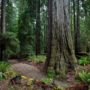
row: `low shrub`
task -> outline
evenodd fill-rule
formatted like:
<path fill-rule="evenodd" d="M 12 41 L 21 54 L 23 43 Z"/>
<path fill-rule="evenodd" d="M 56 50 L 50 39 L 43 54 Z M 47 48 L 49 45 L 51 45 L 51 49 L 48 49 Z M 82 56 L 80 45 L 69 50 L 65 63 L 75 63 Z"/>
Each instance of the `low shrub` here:
<path fill-rule="evenodd" d="M 12 78 L 20 74 L 12 70 L 9 70 L 5 72 L 4 75 L 5 78 L 8 79 Z"/>
<path fill-rule="evenodd" d="M 0 80 L 1 80 L 5 79 L 2 72 L 0 72 Z"/>
<path fill-rule="evenodd" d="M 90 72 L 88 72 L 82 71 L 82 73 L 81 71 L 77 77 L 77 81 L 78 80 L 86 84 L 90 85 Z"/>
<path fill-rule="evenodd" d="M 7 62 L 3 61 L 1 62 L 0 63 L 0 72 L 4 73 L 10 68 L 10 64 Z"/>
<path fill-rule="evenodd" d="M 88 64 L 90 64 L 90 57 L 89 56 L 87 57 L 81 57 L 79 61 L 79 64 L 84 66 Z"/>
<path fill-rule="evenodd" d="M 53 79 L 51 78 L 45 77 L 47 78 L 43 78 L 42 81 L 44 83 L 48 85 L 52 83 L 53 81 Z"/>
<path fill-rule="evenodd" d="M 11 58 L 10 57 L 18 54 L 20 50 L 19 41 L 16 34 L 12 32 L 7 32 L 3 34 L 0 34 L 0 42 L 2 42 L 2 44 L 4 47 L 4 55 L 5 59 Z"/>
<path fill-rule="evenodd" d="M 33 55 L 29 57 L 29 61 L 40 62 L 44 62 L 46 60 L 46 56 L 44 55 L 39 55 L 35 56 L 37 55 Z"/>
<path fill-rule="evenodd" d="M 50 70 L 48 70 L 47 77 L 49 78 L 53 78 L 57 75 L 54 74 L 56 73 Z"/>

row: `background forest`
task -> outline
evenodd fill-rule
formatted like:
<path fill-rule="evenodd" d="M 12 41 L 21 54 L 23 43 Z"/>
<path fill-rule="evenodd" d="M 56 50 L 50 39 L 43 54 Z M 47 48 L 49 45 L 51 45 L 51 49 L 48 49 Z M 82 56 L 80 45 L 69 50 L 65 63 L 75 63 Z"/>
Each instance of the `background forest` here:
<path fill-rule="evenodd" d="M 9 58 L 14 57 L 29 58 L 29 56 L 34 55 L 38 55 L 47 53 L 46 52 L 46 47 L 48 23 L 48 12 L 47 14 L 48 1 L 46 0 L 41 1 L 39 0 L 36 1 L 36 0 L 31 1 L 27 0 L 23 1 L 17 0 L 19 1 L 11 0 L 6 0 L 8 1 L 4 2 L 6 5 L 5 9 L 3 13 L 6 13 L 6 16 L 5 21 L 3 25 L 5 30 L 0 31 L 3 32 L 5 32 L 3 36 L 4 41 L 6 44 L 5 48 L 3 52 L 6 57 Z M 90 19 L 90 14 L 89 16 L 90 10 L 90 4 L 89 0 L 80 0 L 76 1 L 74 0 L 70 0 L 69 5 L 70 19 L 71 25 L 70 25 L 72 33 L 73 41 L 75 44 L 75 49 L 77 53 L 80 52 L 85 52 L 90 51 L 90 32 L 89 28 L 90 29 L 89 25 Z M 1 26 L 3 27 L 2 24 Z M 5 17 L 4 15 L 3 17 Z M 8 40 L 9 38 L 9 42 Z"/>
<path fill-rule="evenodd" d="M 31 55 L 40 54 L 44 54 L 46 45 L 45 46 L 46 37 L 47 21 L 47 2 L 46 0 L 41 2 L 39 1 L 40 2 L 36 1 L 38 2 L 34 1 L 36 0 L 30 1 L 29 0 L 23 1 L 7 0 L 6 5 L 7 3 L 5 12 L 6 14 L 5 31 L 4 35 L 5 33 L 5 39 L 10 39 L 9 42 L 5 42 L 8 43 L 5 45 L 7 45 L 5 50 L 4 51 L 4 52 L 8 59 L 9 58 L 13 56 L 25 58 L 27 58 Z"/>

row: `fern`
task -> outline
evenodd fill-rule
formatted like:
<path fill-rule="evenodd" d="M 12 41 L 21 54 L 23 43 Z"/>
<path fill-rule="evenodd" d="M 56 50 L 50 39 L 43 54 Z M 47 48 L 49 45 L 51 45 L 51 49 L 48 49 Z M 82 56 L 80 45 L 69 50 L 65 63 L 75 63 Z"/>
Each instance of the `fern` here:
<path fill-rule="evenodd" d="M 78 80 L 79 80 L 87 84 L 90 84 L 90 72 L 87 72 L 83 71 L 79 73 L 79 75 Z"/>

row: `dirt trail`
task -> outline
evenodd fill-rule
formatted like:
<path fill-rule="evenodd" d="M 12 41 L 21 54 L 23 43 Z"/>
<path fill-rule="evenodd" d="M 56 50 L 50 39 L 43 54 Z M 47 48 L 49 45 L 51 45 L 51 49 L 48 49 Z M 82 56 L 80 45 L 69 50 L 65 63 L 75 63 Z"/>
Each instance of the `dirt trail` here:
<path fill-rule="evenodd" d="M 41 79 L 45 78 L 45 76 L 41 71 L 39 68 L 36 68 L 38 67 L 33 64 L 28 62 L 19 62 L 15 60 L 12 61 L 8 61 L 11 63 L 11 68 L 15 70 L 15 71 L 20 73 L 22 75 L 32 78 L 36 80 L 43 80 Z M 64 88 L 68 88 L 72 87 L 72 84 L 74 87 L 75 83 L 76 82 L 72 83 L 74 82 L 70 83 L 72 79 L 73 78 L 69 78 L 70 81 L 68 82 L 65 81 L 65 82 L 60 81 L 56 80 L 55 79 L 55 84 Z M 2 81 L 0 83 L 0 90 L 7 90 L 7 85 L 8 85 L 6 80 Z M 80 90 L 82 90 L 81 88 Z M 69 75 L 69 77 L 70 77 L 70 76 Z M 26 90 L 26 89 L 25 88 L 25 90 Z M 72 90 L 73 90 L 73 89 L 72 88 Z M 78 90 L 79 90 L 79 89 L 78 88 Z M 84 89 L 83 88 L 83 90 L 84 90 Z"/>
<path fill-rule="evenodd" d="M 22 63 L 16 63 L 18 64 L 14 64 L 11 66 L 13 69 L 14 70 L 17 72 L 19 72 L 21 74 L 34 79 L 40 80 L 45 77 L 43 73 L 36 67 L 35 66 Z"/>
<path fill-rule="evenodd" d="M 12 68 L 17 72 L 18 72 L 23 75 L 34 79 L 37 80 L 43 80 L 41 79 L 45 78 L 45 76 L 40 70 L 40 68 L 36 67 L 38 66 L 33 64 L 35 63 L 31 63 L 27 62 L 28 63 L 24 62 L 17 62 L 15 61 L 10 63 L 12 63 Z M 73 88 L 75 88 L 77 84 L 79 87 L 79 83 L 74 80 L 74 78 L 73 73 L 68 73 L 67 75 L 67 79 L 65 81 L 61 81 L 55 80 L 54 83 L 58 86 L 65 88 L 63 89 L 70 88 L 73 86 Z M 86 70 L 90 70 L 89 66 L 90 68 L 90 65 L 88 65 L 84 67 L 82 66 L 80 66 L 80 67 L 78 66 L 79 69 L 80 71 L 84 69 L 81 69 L 84 68 Z M 83 88 L 86 86 L 82 85 L 82 87 L 80 85 L 80 88 Z M 43 65 L 39 66 L 42 67 L 42 66 Z M 82 89 L 84 90 L 86 90 L 86 89 Z M 81 67 L 82 67 L 83 68 L 79 68 Z M 81 89 L 79 89 L 81 90 L 83 90 Z"/>

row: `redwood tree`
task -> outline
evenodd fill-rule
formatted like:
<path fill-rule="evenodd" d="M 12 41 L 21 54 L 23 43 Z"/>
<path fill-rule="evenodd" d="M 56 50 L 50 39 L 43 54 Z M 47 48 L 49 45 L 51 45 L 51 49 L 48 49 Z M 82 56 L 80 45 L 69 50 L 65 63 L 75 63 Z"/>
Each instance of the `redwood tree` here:
<path fill-rule="evenodd" d="M 47 71 L 50 70 L 51 70 L 56 73 L 58 73 L 62 78 L 62 76 L 66 76 L 66 72 L 67 73 L 69 69 L 74 70 L 75 70 L 75 66 L 77 62 L 77 60 L 76 60 L 74 51 L 73 46 L 71 35 L 70 26 L 69 28 L 70 24 L 69 26 L 69 20 L 68 5 L 68 0 L 51 0 L 52 4 L 52 11 L 50 11 L 48 12 L 52 12 L 52 21 L 50 21 L 52 28 L 52 36 L 51 40 L 52 38 L 51 47 L 51 56 L 49 60 L 49 62 L 47 66 Z M 49 57 L 48 55 L 47 59 Z"/>

